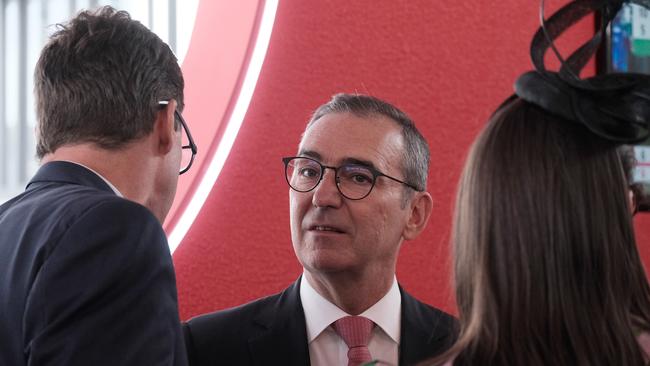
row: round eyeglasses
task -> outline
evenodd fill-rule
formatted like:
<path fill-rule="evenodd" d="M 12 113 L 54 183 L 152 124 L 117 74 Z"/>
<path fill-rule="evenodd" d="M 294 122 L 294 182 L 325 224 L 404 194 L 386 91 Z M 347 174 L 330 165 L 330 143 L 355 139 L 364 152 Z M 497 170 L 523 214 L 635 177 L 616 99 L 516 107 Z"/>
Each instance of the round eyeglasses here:
<path fill-rule="evenodd" d="M 308 192 L 316 188 L 322 179 L 326 169 L 332 169 L 335 173 L 335 179 L 337 188 L 341 195 L 350 200 L 359 200 L 368 196 L 372 190 L 378 177 L 385 177 L 418 191 L 422 191 L 415 186 L 380 172 L 372 167 L 360 164 L 346 164 L 338 167 L 326 166 L 314 159 L 303 157 L 286 157 L 281 160 L 283 160 L 285 167 L 285 177 L 287 182 L 292 189 L 299 192 Z"/>
<path fill-rule="evenodd" d="M 181 147 L 182 149 L 181 162 L 179 174 L 180 175 L 188 171 L 192 165 L 196 154 L 198 150 L 196 145 L 193 139 L 188 126 L 181 114 L 175 108 L 175 118 L 178 122 L 183 130 L 182 137 Z M 170 101 L 159 101 L 158 104 L 161 105 L 168 105 Z"/>

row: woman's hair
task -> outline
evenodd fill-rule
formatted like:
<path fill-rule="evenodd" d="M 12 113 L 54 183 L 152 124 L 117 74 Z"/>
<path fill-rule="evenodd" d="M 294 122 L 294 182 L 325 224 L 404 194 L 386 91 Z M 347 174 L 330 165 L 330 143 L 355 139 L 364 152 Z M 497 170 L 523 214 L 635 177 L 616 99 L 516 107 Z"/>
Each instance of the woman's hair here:
<path fill-rule="evenodd" d="M 589 132 L 584 125 L 557 117 L 526 101 L 513 97 L 497 110 L 471 149 L 462 176 L 458 193 L 453 234 L 455 285 L 461 327 L 458 342 L 440 360 L 455 357 L 454 365 L 642 365 L 645 358 L 636 340 L 639 331 L 650 331 L 650 290 L 635 241 L 629 205 L 626 178 L 616 145 Z"/>

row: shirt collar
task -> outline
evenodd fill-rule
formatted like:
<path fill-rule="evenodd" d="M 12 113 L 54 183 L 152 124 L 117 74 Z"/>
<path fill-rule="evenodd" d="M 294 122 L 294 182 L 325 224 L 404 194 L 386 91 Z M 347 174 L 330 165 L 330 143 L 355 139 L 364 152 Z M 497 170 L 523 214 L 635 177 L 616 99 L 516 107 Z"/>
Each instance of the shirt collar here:
<path fill-rule="evenodd" d="M 342 310 L 319 294 L 309 283 L 304 274 L 300 283 L 300 296 L 305 316 L 308 340 L 309 344 L 335 321 L 343 317 L 351 315 Z M 371 320 L 378 326 L 392 339 L 398 344 L 400 343 L 401 305 L 401 297 L 395 276 L 393 282 L 387 293 L 376 303 L 359 315 L 367 318 Z"/>
<path fill-rule="evenodd" d="M 124 197 L 118 189 L 107 179 L 97 172 L 90 168 L 80 163 L 74 161 L 64 160 L 62 161 L 64 161 L 78 165 L 92 172 L 102 179 L 113 191 L 116 195 L 120 197 Z"/>

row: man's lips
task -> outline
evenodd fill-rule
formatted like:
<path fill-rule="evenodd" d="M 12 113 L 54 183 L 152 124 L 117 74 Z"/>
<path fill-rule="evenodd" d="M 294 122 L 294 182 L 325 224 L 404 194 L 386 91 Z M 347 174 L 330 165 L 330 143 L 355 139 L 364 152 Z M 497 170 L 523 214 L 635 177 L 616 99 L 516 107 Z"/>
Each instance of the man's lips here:
<path fill-rule="evenodd" d="M 308 230 L 311 231 L 315 232 L 332 233 L 342 233 L 346 232 L 342 229 L 338 227 L 323 224 L 321 225 L 310 225 Z"/>

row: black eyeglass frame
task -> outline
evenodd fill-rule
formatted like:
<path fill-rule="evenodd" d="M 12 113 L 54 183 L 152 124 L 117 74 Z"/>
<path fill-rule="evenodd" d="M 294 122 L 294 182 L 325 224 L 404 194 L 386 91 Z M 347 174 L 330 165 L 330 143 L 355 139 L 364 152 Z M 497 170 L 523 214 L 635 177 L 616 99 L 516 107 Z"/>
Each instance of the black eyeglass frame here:
<path fill-rule="evenodd" d="M 176 117 L 180 122 L 182 128 L 183 128 L 184 132 L 188 138 L 189 145 L 182 145 L 181 148 L 184 149 L 191 149 L 191 156 L 190 161 L 185 168 L 180 170 L 179 175 L 181 175 L 188 171 L 192 165 L 196 155 L 198 151 L 197 145 L 195 143 L 191 134 L 188 126 L 184 119 L 180 113 L 176 108 L 174 111 Z M 159 101 L 158 104 L 161 105 L 168 105 L 170 101 Z"/>
<path fill-rule="evenodd" d="M 422 190 L 413 185 L 383 173 L 371 166 L 356 164 L 347 164 L 337 167 L 327 166 L 312 158 L 301 156 L 295 156 L 291 157 L 283 157 L 282 160 L 285 166 L 285 179 L 292 190 L 303 193 L 312 191 L 319 185 L 323 178 L 326 169 L 330 169 L 334 171 L 336 184 L 337 189 L 342 196 L 350 200 L 360 200 L 366 198 L 372 191 L 376 183 L 378 177 L 385 177 L 394 181 L 402 184 L 416 191 L 421 192 Z M 373 177 L 372 185 L 365 195 L 359 198 L 351 198 L 344 194 L 339 186 L 340 182 L 338 174 L 339 169 L 345 166 L 349 166 L 352 165 L 357 165 L 362 166 L 367 169 L 372 173 Z M 288 172 L 289 164 L 293 159 L 306 159 L 314 162 L 321 167 L 320 176 L 316 184 L 311 188 L 307 190 L 299 190 L 292 186 L 289 180 Z"/>

